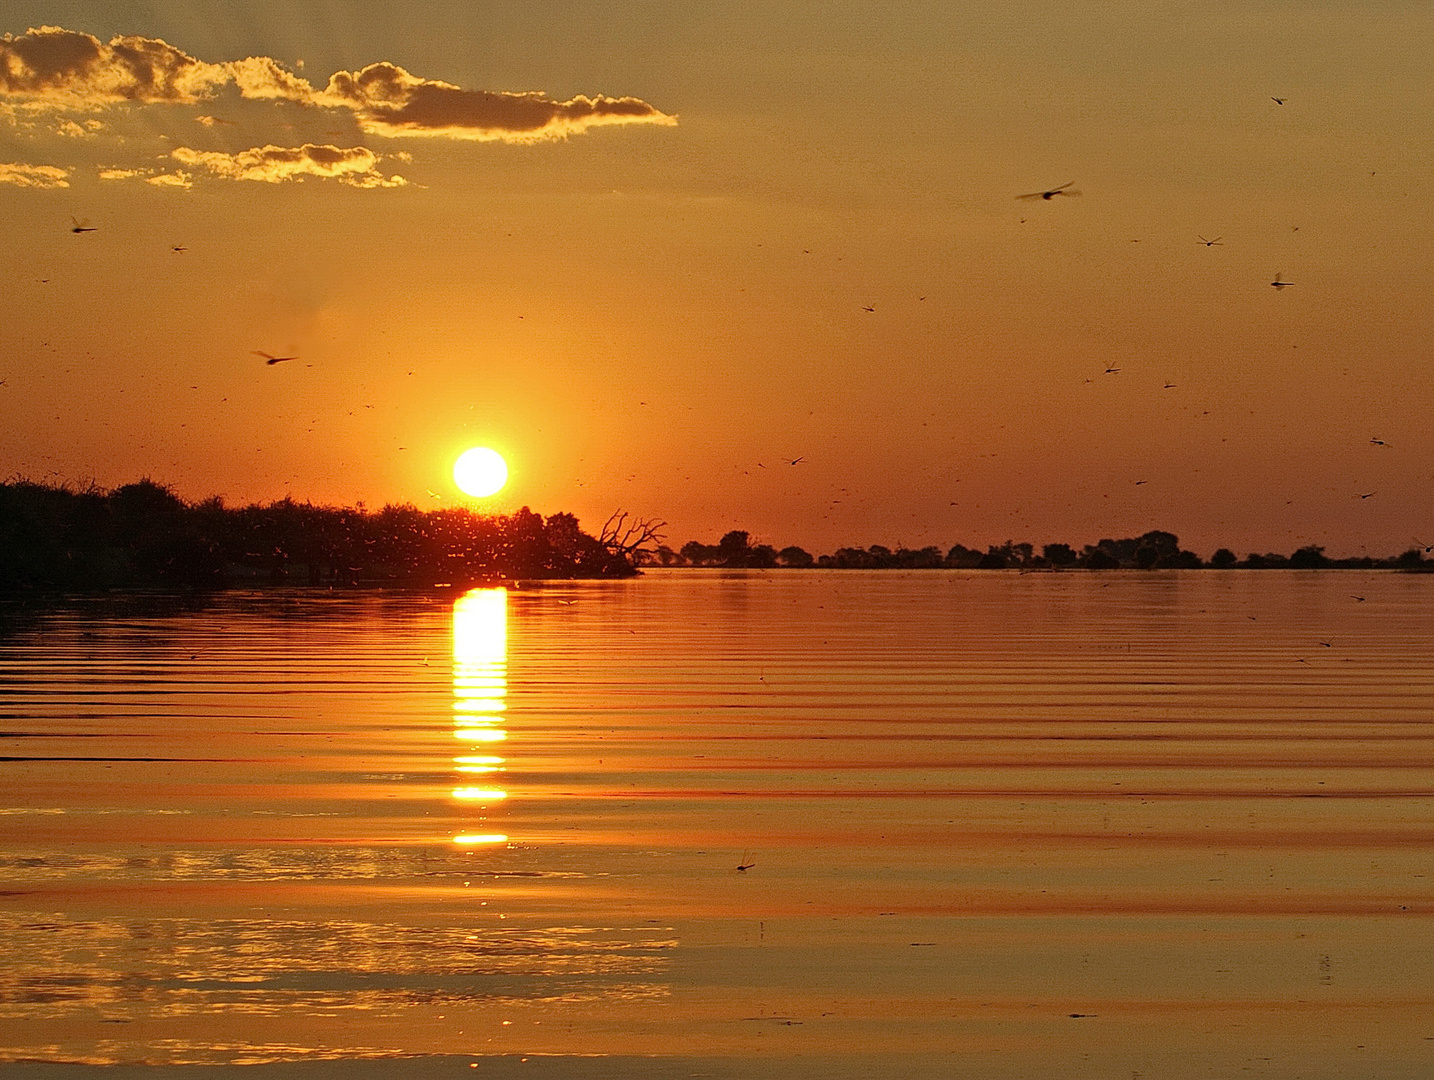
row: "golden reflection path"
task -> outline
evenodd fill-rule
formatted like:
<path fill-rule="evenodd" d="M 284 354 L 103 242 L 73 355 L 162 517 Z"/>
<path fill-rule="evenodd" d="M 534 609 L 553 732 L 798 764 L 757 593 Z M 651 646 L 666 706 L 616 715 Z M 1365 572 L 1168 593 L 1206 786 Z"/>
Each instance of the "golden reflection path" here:
<path fill-rule="evenodd" d="M 459 784 L 451 792 L 452 799 L 475 808 L 477 828 L 454 836 L 452 842 L 465 846 L 506 843 L 508 835 L 488 829 L 488 815 L 492 807 L 506 799 L 508 792 L 499 785 L 507 759 L 499 753 L 509 737 L 504 722 L 507 687 L 507 592 L 506 588 L 475 588 L 455 600 L 453 612 L 453 685 L 454 737 L 461 745 L 453 761 Z"/>

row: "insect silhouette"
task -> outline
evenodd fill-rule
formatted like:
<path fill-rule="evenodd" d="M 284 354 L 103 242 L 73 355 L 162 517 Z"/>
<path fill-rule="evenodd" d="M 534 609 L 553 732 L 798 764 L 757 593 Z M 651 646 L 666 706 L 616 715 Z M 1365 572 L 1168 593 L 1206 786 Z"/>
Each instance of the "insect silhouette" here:
<path fill-rule="evenodd" d="M 1285 104 L 1287 98 L 1276 97 L 1272 97 L 1271 100 L 1273 100 L 1276 104 L 1281 105 Z"/>
<path fill-rule="evenodd" d="M 267 365 L 274 365 L 279 363 L 298 359 L 298 356 L 273 356 L 265 352 L 256 350 L 252 354 L 265 359 Z"/>
<path fill-rule="evenodd" d="M 170 250 L 175 253 L 183 253 L 188 249 L 182 245 L 173 245 Z"/>
<path fill-rule="evenodd" d="M 793 466 L 803 461 L 804 461 L 804 456 L 800 456 L 793 459 L 783 459 L 788 465 Z"/>
<path fill-rule="evenodd" d="M 1281 274 L 1277 272 L 1275 276 L 1275 280 L 1270 283 L 1273 288 L 1280 290 L 1295 283 L 1284 281 Z"/>
<path fill-rule="evenodd" d="M 1038 198 L 1049 201 L 1059 195 L 1064 196 L 1080 196 L 1080 191 L 1069 190 L 1074 182 L 1068 183 L 1043 191 L 1018 195 L 1017 199 L 1033 199 Z"/>
<path fill-rule="evenodd" d="M 71 219 L 72 225 L 71 232 L 77 234 L 94 231 L 98 231 L 97 228 L 90 225 L 88 219 L 82 220 L 76 218 L 72 216 Z"/>
<path fill-rule="evenodd" d="M 1198 236 L 1198 240 L 1207 247 L 1212 246 L 1223 246 L 1221 236 L 1213 239 L 1208 239 L 1202 236 Z"/>
<path fill-rule="evenodd" d="M 749 852 L 744 851 L 740 861 L 736 868 L 737 871 L 744 872 L 755 865 L 755 861 L 750 856 Z"/>

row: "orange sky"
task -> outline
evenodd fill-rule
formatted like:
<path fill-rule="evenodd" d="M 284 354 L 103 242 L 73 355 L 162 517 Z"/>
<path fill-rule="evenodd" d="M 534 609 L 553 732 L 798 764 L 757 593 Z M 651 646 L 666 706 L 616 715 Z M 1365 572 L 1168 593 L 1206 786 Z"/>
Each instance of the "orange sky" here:
<path fill-rule="evenodd" d="M 889 12 L 854 3 L 714 4 L 164 2 L 142 5 L 16 0 L 0 31 L 0 205 L 7 254 L 0 277 L 0 475 L 115 486 L 149 474 L 189 497 L 440 506 L 459 498 L 448 472 L 458 451 L 481 442 L 506 454 L 513 478 L 493 507 L 575 512 L 592 531 L 617 507 L 667 520 L 673 545 L 739 528 L 778 546 L 1087 542 L 1164 527 L 1200 554 L 1323 545 L 1333 554 L 1393 554 L 1434 533 L 1434 393 L 1430 363 L 1434 222 L 1425 201 L 1434 173 L 1434 10 L 1420 3 L 1271 0 L 1258 4 L 914 3 Z M 1069 181 L 1079 197 L 1016 199 Z M 267 366 L 255 350 L 301 359 Z"/>

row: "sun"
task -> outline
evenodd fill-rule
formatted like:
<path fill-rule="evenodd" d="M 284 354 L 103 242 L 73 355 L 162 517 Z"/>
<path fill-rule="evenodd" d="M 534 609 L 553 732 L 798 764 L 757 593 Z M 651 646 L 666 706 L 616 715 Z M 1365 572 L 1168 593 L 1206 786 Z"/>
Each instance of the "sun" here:
<path fill-rule="evenodd" d="M 503 488 L 508 478 L 508 467 L 502 456 L 494 450 L 484 447 L 474 447 L 461 454 L 454 463 L 453 470 L 454 483 L 467 495 L 480 498 L 493 495 Z"/>

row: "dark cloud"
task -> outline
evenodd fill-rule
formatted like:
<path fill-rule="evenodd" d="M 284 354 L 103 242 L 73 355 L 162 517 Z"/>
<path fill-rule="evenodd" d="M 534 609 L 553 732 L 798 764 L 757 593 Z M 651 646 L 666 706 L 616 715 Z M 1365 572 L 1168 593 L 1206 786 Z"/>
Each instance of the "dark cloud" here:
<path fill-rule="evenodd" d="M 116 37 L 106 44 L 91 35 L 49 26 L 29 29 L 25 34 L 0 36 L 0 94 L 62 108 L 85 109 L 121 102 L 158 103 L 194 103 L 212 95 L 217 87 L 233 79 L 225 65 L 205 64 L 160 40 L 140 37 Z"/>

